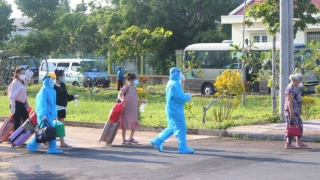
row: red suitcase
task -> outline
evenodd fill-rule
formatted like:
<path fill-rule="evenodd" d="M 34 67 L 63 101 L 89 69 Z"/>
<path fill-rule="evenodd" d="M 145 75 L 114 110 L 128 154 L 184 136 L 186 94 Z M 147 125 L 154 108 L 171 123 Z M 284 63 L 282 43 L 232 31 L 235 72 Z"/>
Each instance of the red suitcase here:
<path fill-rule="evenodd" d="M 11 142 L 11 146 L 13 147 L 16 146 L 20 146 L 24 144 L 34 133 L 35 129 L 35 126 L 29 121 L 31 120 L 26 120 L 14 133 L 10 136 L 8 141 Z"/>
<path fill-rule="evenodd" d="M 37 118 L 36 111 L 33 111 L 30 116 L 29 119 L 33 125 L 37 126 L 38 122 L 37 124 Z"/>
<path fill-rule="evenodd" d="M 10 134 L 10 133 L 14 131 L 14 123 L 13 116 L 10 116 L 10 118 L 6 119 L 3 124 L 0 130 L 0 143 L 7 141 L 8 141 Z"/>
<path fill-rule="evenodd" d="M 106 142 L 106 146 L 111 145 L 114 140 L 118 130 L 119 126 L 119 122 L 113 123 L 111 121 L 107 121 L 107 122 L 104 127 L 100 138 L 99 142 L 103 141 Z"/>

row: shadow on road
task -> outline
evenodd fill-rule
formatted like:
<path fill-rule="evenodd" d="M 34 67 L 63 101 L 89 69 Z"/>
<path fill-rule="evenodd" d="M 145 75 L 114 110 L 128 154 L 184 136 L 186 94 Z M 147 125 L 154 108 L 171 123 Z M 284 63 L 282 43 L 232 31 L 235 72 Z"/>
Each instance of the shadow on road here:
<path fill-rule="evenodd" d="M 122 151 L 118 149 L 110 150 L 112 149 L 105 150 L 107 149 L 95 149 L 77 148 L 73 149 L 75 150 L 70 151 L 66 151 L 62 154 L 56 155 L 58 156 L 62 156 L 66 158 L 83 158 L 87 159 L 104 160 L 119 162 L 125 162 L 144 163 L 165 164 L 170 164 L 170 163 L 158 161 L 152 161 L 141 159 L 141 156 L 151 156 L 155 157 L 159 156 L 160 157 L 165 157 L 162 155 L 160 156 L 159 154 L 151 153 L 144 151 L 134 151 L 128 152 Z M 140 156 L 140 158 L 132 158 L 135 156 Z M 169 158 L 173 158 L 174 157 L 168 156 Z"/>
<path fill-rule="evenodd" d="M 63 175 L 59 174 L 55 174 L 51 172 L 47 171 L 36 171 L 32 174 L 26 174 L 21 172 L 17 172 L 16 174 L 16 178 L 20 180 L 67 180 L 71 178 L 68 178 Z"/>

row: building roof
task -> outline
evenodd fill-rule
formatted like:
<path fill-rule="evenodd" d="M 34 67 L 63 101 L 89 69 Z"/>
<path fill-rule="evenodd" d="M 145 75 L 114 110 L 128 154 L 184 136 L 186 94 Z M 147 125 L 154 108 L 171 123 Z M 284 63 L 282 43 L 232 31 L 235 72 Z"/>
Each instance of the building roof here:
<path fill-rule="evenodd" d="M 242 4 L 230 13 L 228 14 L 231 15 L 243 15 L 244 7 L 244 3 L 242 3 Z M 247 3 L 247 7 L 249 7 L 253 5 L 258 2 L 262 2 L 265 0 L 247 0 L 246 5 Z M 318 9 L 320 9 L 320 0 L 311 0 L 312 3 L 316 5 L 317 5 Z"/>
<path fill-rule="evenodd" d="M 17 31 L 19 29 L 32 29 L 28 27 L 24 27 L 23 24 L 26 24 L 30 22 L 31 20 L 31 18 L 15 18 L 15 20 L 13 24 L 14 25 L 17 27 Z"/>

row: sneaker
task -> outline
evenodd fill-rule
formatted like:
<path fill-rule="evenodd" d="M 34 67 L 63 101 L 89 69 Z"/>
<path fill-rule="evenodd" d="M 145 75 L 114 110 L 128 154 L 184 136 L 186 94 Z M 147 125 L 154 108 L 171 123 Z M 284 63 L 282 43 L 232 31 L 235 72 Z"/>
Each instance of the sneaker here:
<path fill-rule="evenodd" d="M 126 140 L 125 142 L 122 142 L 122 145 L 132 145 L 132 143 Z"/>
<path fill-rule="evenodd" d="M 132 138 L 129 142 L 134 143 L 139 143 L 139 142 Z"/>

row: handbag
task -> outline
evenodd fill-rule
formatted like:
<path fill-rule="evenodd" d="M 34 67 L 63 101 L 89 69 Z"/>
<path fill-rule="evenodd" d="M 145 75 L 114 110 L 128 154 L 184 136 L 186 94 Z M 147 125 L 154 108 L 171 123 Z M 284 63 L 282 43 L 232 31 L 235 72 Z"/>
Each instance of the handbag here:
<path fill-rule="evenodd" d="M 50 126 L 48 122 L 45 120 L 44 120 L 36 127 L 35 134 L 36 142 L 38 143 L 42 143 L 54 140 L 56 139 L 56 130 L 55 128 Z M 43 128 L 41 128 L 42 126 Z M 44 124 L 44 127 L 43 126 Z"/>
<path fill-rule="evenodd" d="M 65 125 L 61 122 L 59 120 L 55 120 L 54 122 L 56 130 L 56 137 L 65 137 Z"/>
<path fill-rule="evenodd" d="M 301 136 L 302 134 L 301 130 L 301 126 L 299 125 L 289 125 L 286 130 L 286 137 L 295 136 Z"/>
<path fill-rule="evenodd" d="M 125 97 L 129 89 L 129 86 L 127 86 L 127 90 L 124 94 L 124 98 Z M 116 100 L 117 103 L 121 103 L 122 102 L 118 97 Z"/>

